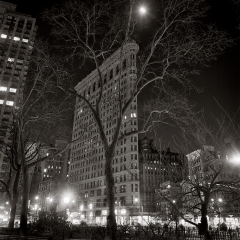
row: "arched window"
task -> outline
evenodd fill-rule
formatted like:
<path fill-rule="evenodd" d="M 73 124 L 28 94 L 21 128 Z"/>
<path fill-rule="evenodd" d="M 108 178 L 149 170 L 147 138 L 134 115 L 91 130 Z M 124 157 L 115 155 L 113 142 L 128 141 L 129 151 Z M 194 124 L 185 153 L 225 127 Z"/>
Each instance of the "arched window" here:
<path fill-rule="evenodd" d="M 96 88 L 96 81 L 93 85 L 93 92 L 95 92 Z"/>
<path fill-rule="evenodd" d="M 86 95 L 86 90 L 84 90 L 83 97 L 87 96 Z"/>
<path fill-rule="evenodd" d="M 101 86 L 101 81 L 99 79 L 98 84 L 98 88 L 102 87 Z"/>
<path fill-rule="evenodd" d="M 88 90 L 88 95 L 90 95 L 91 91 L 91 85 Z"/>

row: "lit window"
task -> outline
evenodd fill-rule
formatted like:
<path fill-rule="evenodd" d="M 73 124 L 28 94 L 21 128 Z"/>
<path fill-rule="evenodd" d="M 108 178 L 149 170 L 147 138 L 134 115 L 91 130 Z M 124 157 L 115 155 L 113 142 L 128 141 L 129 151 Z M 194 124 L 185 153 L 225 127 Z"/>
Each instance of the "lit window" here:
<path fill-rule="evenodd" d="M 1 34 L 1 38 L 5 38 L 6 40 L 7 36 L 6 34 L 5 34 Z"/>
<path fill-rule="evenodd" d="M 124 119 L 127 119 L 127 116 L 125 114 Z"/>
<path fill-rule="evenodd" d="M 44 172 L 48 171 L 46 170 L 48 169 L 44 169 Z"/>
<path fill-rule="evenodd" d="M 7 91 L 7 87 L 5 87 L 1 86 L 0 89 L 0 91 Z"/>
<path fill-rule="evenodd" d="M 19 41 L 21 39 L 18 37 L 14 37 L 13 40 L 15 41 Z"/>
<path fill-rule="evenodd" d="M 133 113 L 133 116 L 136 117 L 136 113 Z"/>
<path fill-rule="evenodd" d="M 15 59 L 13 58 L 8 58 L 9 63 L 10 62 L 14 62 Z"/>
<path fill-rule="evenodd" d="M 3 104 L 4 100 L 0 100 L 0 104 Z"/>
<path fill-rule="evenodd" d="M 10 92 L 16 93 L 17 89 L 15 88 L 10 88 Z"/>
<path fill-rule="evenodd" d="M 28 39 L 22 39 L 22 41 L 27 43 L 28 41 Z"/>
<path fill-rule="evenodd" d="M 6 101 L 6 105 L 13 106 L 14 102 L 12 101 Z"/>

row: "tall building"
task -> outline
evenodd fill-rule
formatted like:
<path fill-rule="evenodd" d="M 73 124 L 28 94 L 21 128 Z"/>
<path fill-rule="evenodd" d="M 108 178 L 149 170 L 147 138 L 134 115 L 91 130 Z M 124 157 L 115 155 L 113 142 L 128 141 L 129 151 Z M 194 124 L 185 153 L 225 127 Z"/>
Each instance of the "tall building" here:
<path fill-rule="evenodd" d="M 0 1 L 0 112 L 0 138 L 6 142 L 8 138 L 6 128 L 7 124 L 11 121 L 12 113 L 18 109 L 20 98 L 22 94 L 22 90 L 28 69 L 30 55 L 32 51 L 34 41 L 37 28 L 35 24 L 36 20 L 30 16 L 16 12 L 16 5 L 6 2 Z M 4 173 L 8 168 L 8 160 L 1 150 L 0 159 L 0 178 L 4 178 Z"/>
<path fill-rule="evenodd" d="M 68 147 L 63 151 L 59 154 L 53 157 L 50 156 L 53 155 L 57 152 L 62 149 L 67 145 L 67 141 L 61 141 L 57 140 L 54 146 L 46 146 L 40 150 L 40 156 L 43 157 L 49 156 L 50 157 L 35 166 L 34 169 L 31 183 L 30 194 L 29 198 L 32 206 L 37 206 L 43 210 L 48 210 L 51 205 L 57 205 L 59 199 L 59 193 L 64 185 L 67 181 L 68 176 L 70 152 L 70 147 Z"/>
<path fill-rule="evenodd" d="M 71 160 L 69 174 L 70 183 L 82 198 L 81 216 L 86 220 L 105 223 L 107 215 L 107 205 L 104 151 L 94 119 L 90 111 L 85 104 L 77 98 L 75 109 L 72 140 L 74 141 L 71 150 Z M 108 142 L 111 142 L 119 113 L 119 92 L 124 104 L 130 98 L 131 92 L 134 88 L 137 70 L 136 65 L 136 55 L 138 51 L 138 45 L 133 42 L 125 45 L 123 49 L 123 55 L 120 57 L 120 50 L 117 51 L 104 61 L 100 68 L 104 80 L 103 91 L 103 96 L 100 115 Z M 124 138 L 117 146 L 116 153 L 113 163 L 113 168 L 116 192 L 116 206 L 117 221 L 122 223 L 129 220 L 129 216 L 140 206 L 133 200 L 139 197 L 139 170 L 138 147 L 138 135 L 136 134 Z M 75 86 L 77 93 L 85 96 L 93 105 L 95 103 L 100 91 L 100 84 L 97 70 L 95 70 Z M 138 129 L 137 114 L 137 100 L 135 100 L 127 110 L 123 118 L 123 122 L 121 128 L 121 133 L 129 132 Z M 118 81 L 120 78 L 120 90 Z M 122 71 L 119 70 L 122 65 Z M 134 166 L 133 170 L 130 166 Z"/>
<path fill-rule="evenodd" d="M 183 154 L 179 153 L 171 152 L 169 147 L 166 150 L 158 151 L 153 144 L 153 140 L 145 137 L 139 141 L 139 159 L 140 181 L 140 201 L 143 213 L 147 214 L 149 212 L 154 212 L 158 209 L 159 197 L 155 195 L 157 189 L 159 189 L 161 185 L 169 185 L 169 182 L 174 183 L 179 182 L 183 180 L 185 176 L 185 159 Z"/>

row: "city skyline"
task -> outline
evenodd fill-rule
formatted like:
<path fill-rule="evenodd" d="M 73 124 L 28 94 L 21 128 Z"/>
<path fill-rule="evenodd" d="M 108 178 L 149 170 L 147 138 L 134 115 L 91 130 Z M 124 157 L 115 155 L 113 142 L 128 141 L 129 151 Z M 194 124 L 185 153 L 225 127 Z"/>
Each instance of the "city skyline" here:
<path fill-rule="evenodd" d="M 220 19 L 223 12 L 225 17 L 235 10 L 230 7 L 225 13 L 215 2 L 206 18 L 202 19 L 206 13 L 205 4 L 202 0 L 163 1 L 159 11 L 162 15 L 151 16 L 156 0 L 149 1 L 145 6 L 146 13 L 138 15 L 139 3 L 131 0 L 125 15 L 120 14 L 127 9 L 125 3 L 99 2 L 66 1 L 63 5 L 44 12 L 45 23 L 39 19 L 37 23 L 39 31 L 35 41 L 35 52 L 41 53 L 31 62 L 37 66 L 33 69 L 34 75 L 28 74 L 29 86 L 33 83 L 33 89 L 29 93 L 37 92 L 36 106 L 30 105 L 33 112 L 27 111 L 26 124 L 30 123 L 27 129 L 20 111 L 14 116 L 20 119 L 12 122 L 17 124 L 17 163 L 20 167 L 16 170 L 10 165 L 9 170 L 18 171 L 21 185 L 17 181 L 14 187 L 21 195 L 20 229 L 25 235 L 27 230 L 27 211 L 29 207 L 29 180 L 36 179 L 36 184 L 33 188 L 31 199 L 38 200 L 46 211 L 50 210 L 50 203 L 55 205 L 56 214 L 63 213 L 68 219 L 72 218 L 70 212 L 74 213 L 77 221 L 85 220 L 89 223 L 106 224 L 107 236 L 116 239 L 117 224 L 135 224 L 154 217 L 157 208 L 165 208 L 163 216 L 166 222 L 171 217 L 187 221 L 186 210 L 181 202 L 188 198 L 188 194 L 196 195 L 199 199 L 188 205 L 194 208 L 190 223 L 208 236 L 208 211 L 211 207 L 211 195 L 215 198 L 220 196 L 228 200 L 237 200 L 239 181 L 239 169 L 234 167 L 233 161 L 239 161 L 239 143 L 238 122 L 232 121 L 239 119 L 239 82 L 237 78 L 240 73 L 238 48 L 240 43 L 233 44 L 226 31 L 233 37 L 238 36 L 238 23 L 233 16 L 224 22 Z M 39 154 L 47 140 L 51 150 L 51 141 L 58 137 L 54 132 L 57 120 L 61 125 L 61 136 L 67 136 L 64 130 L 65 125 L 63 116 L 67 116 L 69 125 L 71 125 L 72 140 L 62 145 L 60 152 L 46 150 L 43 158 Z M 10 40 L 28 42 L 23 33 L 19 38 L 17 32 L 22 25 L 20 21 L 11 30 L 7 21 L 2 23 L 2 42 L 11 45 Z M 49 7 L 53 2 L 31 3 L 26 1 L 17 11 L 27 13 L 37 18 L 45 7 Z M 70 199 L 75 209 L 66 209 L 70 198 L 65 194 L 63 200 L 57 192 L 65 191 L 62 182 L 66 183 L 66 188 L 75 193 L 77 199 Z M 36 41 L 42 37 L 49 42 L 40 46 Z M 209 129 L 215 120 L 220 125 L 219 129 Z M 34 148 L 23 145 L 30 142 L 28 137 L 32 137 L 36 143 L 30 143 Z M 41 178 L 31 177 L 31 172 L 41 173 Z M 228 171 L 228 164 L 237 171 L 235 175 Z M 16 202 L 10 200 L 11 210 L 16 210 Z M 206 149 L 202 157 L 194 154 L 202 149 Z M 195 158 L 185 161 L 185 155 L 188 153 Z M 15 58 L 6 58 L 3 63 L 13 62 Z M 11 199 L 9 187 L 2 182 Z M 199 109 L 203 109 L 203 120 L 198 113 Z M 215 20 L 217 28 L 208 25 Z M 60 97 L 71 104 L 60 103 Z M 197 102 L 194 108 L 189 99 Z M 35 156 L 33 162 L 29 160 L 30 156 Z M 10 214 L 13 224 L 15 215 Z M 5 13 L 6 20 L 12 17 Z M 195 208 L 192 203 L 196 203 L 200 207 Z M 35 120 L 44 126 L 34 124 Z M 198 75 L 197 69 L 204 70 Z M 146 107 L 148 99 L 153 99 Z M 50 196 L 53 191 L 56 198 Z M 70 101 L 75 97 L 75 104 Z M 57 208 L 61 201 L 62 208 Z M 30 96 L 25 98 L 31 102 Z M 219 183 L 219 175 L 223 181 Z M 165 203 L 161 205 L 161 197 Z M 66 150 L 65 157 L 61 154 Z M 48 32 L 52 28 L 52 35 Z M 74 113 L 69 112 L 74 108 Z"/>

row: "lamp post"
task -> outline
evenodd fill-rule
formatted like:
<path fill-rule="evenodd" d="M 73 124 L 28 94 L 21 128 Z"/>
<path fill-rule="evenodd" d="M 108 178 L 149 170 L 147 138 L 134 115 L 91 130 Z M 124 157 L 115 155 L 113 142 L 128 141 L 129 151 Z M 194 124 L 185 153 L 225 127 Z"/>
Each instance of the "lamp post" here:
<path fill-rule="evenodd" d="M 219 232 L 220 232 L 221 218 L 221 210 L 219 205 Z M 219 198 L 218 201 L 220 203 L 222 203 L 223 199 L 222 201 L 222 198 Z"/>
<path fill-rule="evenodd" d="M 217 199 L 218 203 L 214 203 L 214 199 L 211 199 L 212 203 L 213 201 L 213 206 L 214 212 L 215 210 L 217 214 L 218 213 L 219 218 L 219 222 L 218 226 L 219 224 L 218 228 L 218 232 L 220 232 L 221 217 L 221 212 L 220 205 L 223 201 L 223 199 L 221 198 L 219 198 Z"/>

